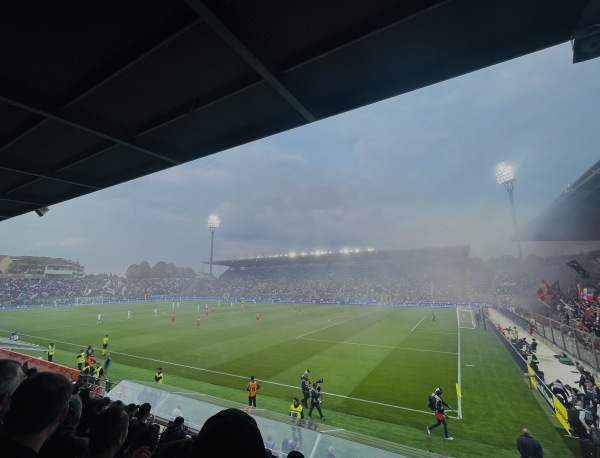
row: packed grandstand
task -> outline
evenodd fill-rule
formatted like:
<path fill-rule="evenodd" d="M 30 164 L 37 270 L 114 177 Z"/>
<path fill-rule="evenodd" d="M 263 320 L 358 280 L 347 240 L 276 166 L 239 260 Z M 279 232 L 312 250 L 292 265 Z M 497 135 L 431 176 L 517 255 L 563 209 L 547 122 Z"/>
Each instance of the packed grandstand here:
<path fill-rule="evenodd" d="M 499 300 L 530 308 L 549 316 L 562 319 L 568 303 L 574 309 L 597 303 L 597 293 L 580 302 L 580 290 L 595 291 L 600 277 L 594 263 L 600 253 L 590 253 L 575 257 L 591 276 L 584 279 L 568 265 L 574 256 L 557 256 L 544 259 L 530 255 L 525 261 L 522 269 L 515 268 L 516 259 L 508 256 L 489 260 L 469 257 L 469 246 L 405 250 L 365 251 L 355 253 L 311 254 L 295 256 L 272 256 L 213 262 L 228 269 L 217 278 L 199 274 L 193 278 L 134 278 L 130 275 L 123 277 L 111 274 L 59 277 L 47 275 L 0 275 L 0 306 L 70 303 L 100 298 L 104 300 L 149 299 L 165 297 L 202 297 L 228 300 L 241 299 L 307 301 L 329 301 L 345 303 L 393 303 L 399 301 L 479 301 L 493 303 Z M 540 285 L 556 285 L 561 296 L 539 295 Z M 554 305 L 563 303 L 559 299 L 566 301 L 562 308 Z"/>

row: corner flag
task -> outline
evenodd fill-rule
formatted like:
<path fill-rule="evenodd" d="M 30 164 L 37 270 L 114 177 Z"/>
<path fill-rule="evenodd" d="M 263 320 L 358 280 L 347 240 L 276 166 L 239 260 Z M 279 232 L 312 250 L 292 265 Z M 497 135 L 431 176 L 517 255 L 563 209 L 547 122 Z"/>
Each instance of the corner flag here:
<path fill-rule="evenodd" d="M 458 397 L 460 398 L 462 397 L 460 388 L 458 383 L 456 383 L 456 392 Z"/>

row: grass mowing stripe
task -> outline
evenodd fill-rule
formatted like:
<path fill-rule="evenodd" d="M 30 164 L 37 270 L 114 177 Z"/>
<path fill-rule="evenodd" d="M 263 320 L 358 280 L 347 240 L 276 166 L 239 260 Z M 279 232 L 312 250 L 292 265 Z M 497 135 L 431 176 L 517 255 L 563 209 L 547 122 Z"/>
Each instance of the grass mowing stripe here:
<path fill-rule="evenodd" d="M 369 344 L 354 342 L 335 341 L 320 339 L 314 339 L 302 337 L 296 337 L 297 339 L 320 342 L 329 343 L 341 344 L 348 345 L 356 345 L 368 347 L 386 348 L 398 350 L 427 352 L 446 354 L 458 354 L 455 352 L 451 352 L 432 350 L 411 348 L 405 347 L 390 346 L 374 344 Z"/>

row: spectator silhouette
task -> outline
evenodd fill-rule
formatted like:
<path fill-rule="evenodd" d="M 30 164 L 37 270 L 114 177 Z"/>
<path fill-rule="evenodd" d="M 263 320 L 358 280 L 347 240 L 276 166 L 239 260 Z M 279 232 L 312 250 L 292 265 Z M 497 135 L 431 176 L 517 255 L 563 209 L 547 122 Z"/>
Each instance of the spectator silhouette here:
<path fill-rule="evenodd" d="M 137 418 L 141 425 L 142 424 L 146 423 L 150 423 L 153 421 L 153 417 L 150 412 L 152 408 L 150 404 L 148 403 L 144 403 L 140 405 L 138 410 L 134 417 Z"/>
<path fill-rule="evenodd" d="M 98 414 L 92 423 L 89 434 L 89 458 L 111 458 L 115 456 L 125 441 L 128 432 L 129 418 L 124 408 L 111 406 L 105 409 Z"/>
<path fill-rule="evenodd" d="M 89 389 L 80 391 L 80 395 L 83 404 L 81 417 L 77 426 L 77 434 L 82 437 L 88 437 L 92 423 L 96 417 L 105 407 L 103 400 L 93 399 L 89 398 Z"/>
<path fill-rule="evenodd" d="M 184 418 L 180 416 L 175 418 L 175 420 L 168 425 L 163 432 L 160 438 L 159 443 L 165 443 L 172 442 L 178 440 L 185 439 L 186 435 L 184 428 Z"/>
<path fill-rule="evenodd" d="M 67 416 L 72 389 L 72 385 L 64 376 L 46 372 L 42 372 L 34 375 L 23 381 L 14 392 L 10 405 L 4 420 L 4 435 L 0 440 L 0 449 L 4 457 L 36 457 L 44 443 L 48 440 Z"/>
<path fill-rule="evenodd" d="M 153 458 L 179 458 L 182 456 L 188 456 L 192 446 L 192 441 L 191 437 L 187 435 L 184 429 L 184 418 L 180 416 L 170 423 L 163 432 L 160 438 L 156 451 L 153 455 Z"/>
<path fill-rule="evenodd" d="M 208 456 L 216 456 L 246 458 L 263 458 L 270 455 L 266 455 L 262 436 L 255 420 L 249 415 L 238 409 L 231 408 L 223 410 L 209 418 L 202 427 L 194 443 L 190 456 L 192 458 L 198 458 Z"/>
<path fill-rule="evenodd" d="M 68 413 L 64 420 L 55 433 L 43 446 L 39 454 L 40 457 L 54 458 L 59 456 L 62 458 L 72 458 L 84 456 L 88 449 L 88 439 L 77 435 L 76 430 L 82 411 L 82 402 L 78 395 L 72 395 L 68 405 L 69 405 Z"/>
<path fill-rule="evenodd" d="M 13 394 L 25 377 L 24 372 L 20 364 L 16 361 L 8 359 L 2 359 L 0 362 L 0 422 L 2 421 L 10 405 L 10 402 Z"/>

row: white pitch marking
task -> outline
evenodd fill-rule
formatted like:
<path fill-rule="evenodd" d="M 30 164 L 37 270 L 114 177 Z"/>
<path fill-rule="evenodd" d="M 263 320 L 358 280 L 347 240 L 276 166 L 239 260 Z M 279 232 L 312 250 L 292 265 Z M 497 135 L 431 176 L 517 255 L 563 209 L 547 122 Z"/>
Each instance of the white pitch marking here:
<path fill-rule="evenodd" d="M 120 352 L 110 351 L 111 354 L 128 356 L 134 358 L 150 361 L 162 364 L 180 367 L 227 376 L 247 380 L 247 375 L 238 375 L 202 368 L 166 361 L 149 358 L 141 356 L 128 354 Z M 396 409 L 410 411 L 429 415 L 431 412 L 383 403 L 375 401 L 358 398 L 322 391 L 328 396 L 332 396 L 355 401 L 360 402 L 388 407 Z M 298 388 L 297 385 L 290 385 L 271 381 L 261 380 L 261 382 L 278 386 L 290 388 Z M 55 342 L 82 347 L 80 345 L 69 342 L 54 340 Z M 20 335 L 31 337 L 40 337 L 24 334 Z"/>
<path fill-rule="evenodd" d="M 303 338 L 303 337 L 332 327 L 358 318 L 372 314 L 377 312 L 379 310 L 374 310 L 374 311 L 353 317 L 350 318 L 346 320 L 344 320 L 338 323 L 333 323 L 330 325 L 307 333 L 296 337 L 298 339 Z"/>
<path fill-rule="evenodd" d="M 411 330 L 410 332 L 413 332 L 417 327 L 425 318 L 424 316 Z"/>
<path fill-rule="evenodd" d="M 465 364 L 466 367 L 475 367 L 475 365 L 471 364 Z"/>

